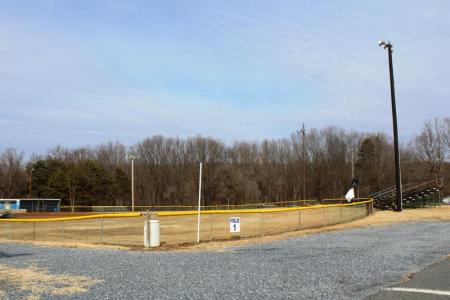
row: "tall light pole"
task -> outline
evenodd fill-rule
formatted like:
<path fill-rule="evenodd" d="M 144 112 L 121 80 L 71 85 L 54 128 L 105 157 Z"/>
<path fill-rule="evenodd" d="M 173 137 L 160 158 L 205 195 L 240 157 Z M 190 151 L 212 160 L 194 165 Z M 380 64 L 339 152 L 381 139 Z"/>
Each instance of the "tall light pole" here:
<path fill-rule="evenodd" d="M 302 135 L 302 150 L 303 168 L 303 200 L 306 200 L 306 152 L 305 139 L 305 135 L 306 131 L 304 123 L 302 123 L 302 129 L 296 132 Z"/>
<path fill-rule="evenodd" d="M 390 79 L 391 99 L 392 108 L 393 128 L 394 142 L 395 164 L 396 190 L 396 204 L 394 210 L 399 212 L 402 211 L 402 191 L 401 180 L 400 159 L 398 145 L 398 137 L 397 120 L 396 105 L 395 96 L 394 79 L 392 58 L 393 46 L 389 41 L 383 41 L 383 40 L 378 43 L 380 47 L 383 47 L 388 50 L 389 68 Z"/>
<path fill-rule="evenodd" d="M 135 208 L 134 191 L 134 162 L 137 158 L 138 157 L 130 154 L 129 154 L 125 157 L 130 160 L 131 160 L 131 187 L 132 205 L 132 210 L 134 213 Z"/>

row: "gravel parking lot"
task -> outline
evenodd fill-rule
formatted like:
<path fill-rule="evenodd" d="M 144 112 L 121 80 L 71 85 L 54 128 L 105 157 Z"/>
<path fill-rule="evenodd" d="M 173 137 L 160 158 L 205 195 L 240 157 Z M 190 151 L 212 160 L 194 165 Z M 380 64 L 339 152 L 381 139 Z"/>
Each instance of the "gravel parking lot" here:
<path fill-rule="evenodd" d="M 124 299 L 209 299 L 213 298 L 254 299 L 361 299 L 401 280 L 409 273 L 418 271 L 450 254 L 450 222 L 420 222 L 383 226 L 379 226 L 318 234 L 254 246 L 247 246 L 220 252 L 152 252 L 58 248 L 42 247 L 19 244 L 0 244 L 0 298 L 11 299 L 30 297 L 45 299 Z M 24 276 L 30 277 L 25 281 Z"/>

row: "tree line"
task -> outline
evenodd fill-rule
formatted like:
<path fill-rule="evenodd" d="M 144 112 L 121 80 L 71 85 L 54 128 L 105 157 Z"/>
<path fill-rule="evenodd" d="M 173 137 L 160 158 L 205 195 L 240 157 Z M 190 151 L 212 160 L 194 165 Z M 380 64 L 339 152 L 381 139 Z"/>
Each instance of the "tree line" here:
<path fill-rule="evenodd" d="M 150 137 L 130 147 L 118 142 L 108 142 L 91 147 L 87 146 L 71 149 L 58 146 L 43 154 L 34 154 L 26 161 L 23 153 L 11 148 L 5 149 L 0 155 L 0 198 L 30 197 L 35 198 L 61 198 L 64 205 L 131 205 L 131 180 L 130 161 L 125 158 L 127 154 L 135 154 L 135 191 L 136 205 L 195 205 L 198 198 L 198 180 L 199 162 L 203 162 L 203 188 L 202 197 L 203 205 L 236 204 L 298 200 L 305 194 L 307 199 L 317 199 L 341 197 L 349 187 L 352 179 L 352 164 L 354 168 L 354 176 L 360 179 L 360 192 L 364 195 L 394 185 L 394 161 L 392 139 L 384 133 L 367 133 L 345 130 L 335 127 L 320 128 L 306 131 L 304 149 L 300 133 L 294 133 L 288 138 L 257 141 L 236 141 L 229 145 L 219 139 L 199 136 L 185 138 L 156 136 Z M 401 147 L 402 182 L 421 181 L 442 177 L 447 183 L 450 173 L 450 117 L 426 121 L 420 133 Z M 305 187 L 303 183 L 303 167 L 306 167 Z"/>

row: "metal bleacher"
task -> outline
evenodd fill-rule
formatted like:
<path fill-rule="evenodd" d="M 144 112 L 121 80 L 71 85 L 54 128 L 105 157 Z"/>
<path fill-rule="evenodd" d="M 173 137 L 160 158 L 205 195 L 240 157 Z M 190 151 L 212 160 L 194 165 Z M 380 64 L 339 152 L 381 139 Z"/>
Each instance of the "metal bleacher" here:
<path fill-rule="evenodd" d="M 402 185 L 402 206 L 405 208 L 413 208 L 430 207 L 440 205 L 442 202 L 442 196 L 440 190 L 442 186 L 442 180 L 437 179 L 419 183 L 409 183 Z M 374 207 L 378 209 L 385 210 L 393 209 L 396 197 L 396 190 L 395 185 L 369 195 L 370 197 L 374 199 Z"/>

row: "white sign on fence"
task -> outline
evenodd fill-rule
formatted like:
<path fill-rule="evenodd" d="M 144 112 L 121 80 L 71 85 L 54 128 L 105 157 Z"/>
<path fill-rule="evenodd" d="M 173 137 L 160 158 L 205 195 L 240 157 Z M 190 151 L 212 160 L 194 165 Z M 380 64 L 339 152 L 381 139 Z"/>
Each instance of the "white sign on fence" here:
<path fill-rule="evenodd" d="M 240 217 L 233 217 L 229 219 L 230 221 L 230 233 L 235 233 L 240 232 Z"/>

